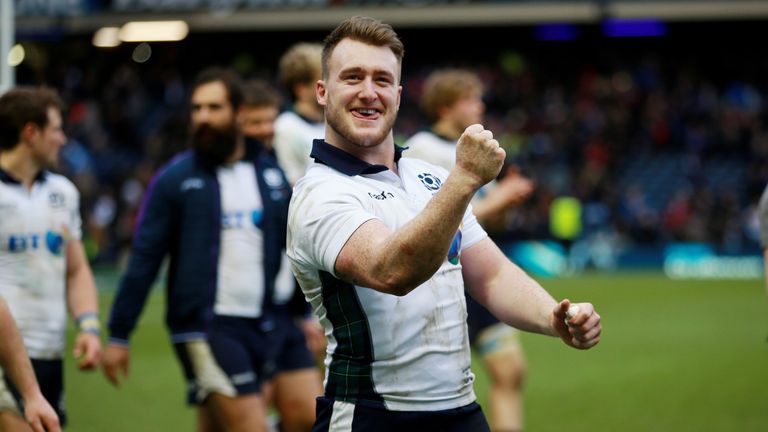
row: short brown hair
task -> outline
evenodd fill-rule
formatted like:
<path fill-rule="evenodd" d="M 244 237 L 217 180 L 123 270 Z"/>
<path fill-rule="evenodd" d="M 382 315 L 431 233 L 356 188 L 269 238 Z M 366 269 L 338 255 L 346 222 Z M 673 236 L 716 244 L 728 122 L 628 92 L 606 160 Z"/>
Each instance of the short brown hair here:
<path fill-rule="evenodd" d="M 420 105 L 424 113 L 430 121 L 434 121 L 438 120 L 439 109 L 443 107 L 449 107 L 463 98 L 475 92 L 483 93 L 483 85 L 477 74 L 468 70 L 456 69 L 443 69 L 432 72 L 427 78 L 423 86 Z"/>
<path fill-rule="evenodd" d="M 62 109 L 62 103 L 57 92 L 53 88 L 43 87 L 21 86 L 10 90 L 0 97 L 0 150 L 11 150 L 19 143 L 21 131 L 27 123 L 31 122 L 42 129 L 48 124 L 48 108 Z"/>
<path fill-rule="evenodd" d="M 328 62 L 333 51 L 340 41 L 347 38 L 375 46 L 388 46 L 396 57 L 398 62 L 398 66 L 401 66 L 404 53 L 404 45 L 397 34 L 390 25 L 370 17 L 354 16 L 342 22 L 325 38 L 322 54 L 322 71 L 323 77 L 327 77 L 328 73 Z"/>
<path fill-rule="evenodd" d="M 244 83 L 243 88 L 243 106 L 250 107 L 275 107 L 279 109 L 281 102 L 281 97 L 275 88 L 269 83 L 262 79 L 251 79 Z"/>
<path fill-rule="evenodd" d="M 321 43 L 314 43 L 300 42 L 289 48 L 280 58 L 278 68 L 278 78 L 282 86 L 287 90 L 293 99 L 295 99 L 294 90 L 294 85 L 313 83 L 317 78 L 320 73 L 323 47 Z"/>

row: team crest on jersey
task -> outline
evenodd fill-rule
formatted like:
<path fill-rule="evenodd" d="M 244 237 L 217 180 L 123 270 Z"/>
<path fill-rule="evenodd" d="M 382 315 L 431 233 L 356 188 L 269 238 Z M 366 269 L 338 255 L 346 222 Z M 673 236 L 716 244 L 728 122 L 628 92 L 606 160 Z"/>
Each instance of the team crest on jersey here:
<path fill-rule="evenodd" d="M 282 175 L 281 176 L 280 171 L 274 168 L 266 168 L 263 173 L 263 177 L 267 185 L 272 188 L 282 187 L 284 183 Z"/>
<path fill-rule="evenodd" d="M 65 198 L 63 194 L 59 192 L 51 192 L 48 197 L 49 203 L 52 208 L 60 208 L 64 206 L 65 206 Z"/>
<path fill-rule="evenodd" d="M 448 260 L 451 264 L 457 265 L 459 263 L 460 259 L 461 246 L 462 236 L 461 227 L 457 232 L 452 242 L 447 256 Z"/>
<path fill-rule="evenodd" d="M 430 191 L 434 191 L 438 190 L 441 186 L 441 180 L 437 177 L 430 173 L 424 173 L 417 175 L 423 185 Z"/>

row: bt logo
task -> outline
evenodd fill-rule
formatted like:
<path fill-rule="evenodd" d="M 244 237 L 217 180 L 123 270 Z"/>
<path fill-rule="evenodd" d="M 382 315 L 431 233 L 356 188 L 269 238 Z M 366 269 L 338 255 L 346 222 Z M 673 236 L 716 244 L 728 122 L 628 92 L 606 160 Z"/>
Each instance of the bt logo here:
<path fill-rule="evenodd" d="M 44 245 L 53 255 L 61 255 L 64 243 L 64 235 L 49 231 L 44 235 L 36 233 L 20 234 L 10 235 L 4 243 L 8 251 L 14 253 L 20 253 L 30 250 L 34 251 L 40 249 Z"/>
<path fill-rule="evenodd" d="M 236 211 L 234 212 L 229 212 L 222 214 L 222 229 L 241 229 L 246 227 L 249 215 L 247 211 Z M 258 209 L 250 212 L 250 222 L 256 227 L 260 227 L 261 221 L 262 223 L 263 214 L 262 210 Z"/>

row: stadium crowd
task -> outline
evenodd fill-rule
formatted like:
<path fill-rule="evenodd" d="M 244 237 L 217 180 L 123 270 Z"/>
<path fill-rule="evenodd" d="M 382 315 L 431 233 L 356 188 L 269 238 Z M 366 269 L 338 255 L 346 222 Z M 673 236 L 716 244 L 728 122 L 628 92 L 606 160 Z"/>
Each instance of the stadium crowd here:
<path fill-rule="evenodd" d="M 499 48 L 492 58 L 445 58 L 438 62 L 416 56 L 409 59 L 403 78 L 403 101 L 395 131 L 398 144 L 428 124 L 418 108 L 419 91 L 428 73 L 440 66 L 459 66 L 478 72 L 486 87 L 486 121 L 507 151 L 508 161 L 536 182 L 536 189 L 528 203 L 508 217 L 505 228 L 495 234 L 500 241 L 554 238 L 550 228 L 550 204 L 558 196 L 576 197 L 582 206 L 580 238 L 598 234 L 613 244 L 657 246 L 674 241 L 705 242 L 728 254 L 758 251 L 756 203 L 767 177 L 768 133 L 765 129 L 766 107 L 764 78 L 748 74 L 748 64 L 734 65 L 738 72 L 725 74 L 711 63 L 700 65 L 673 58 L 677 54 L 669 51 L 648 55 L 634 51 L 617 53 L 609 63 L 597 55 L 578 55 L 555 62 L 552 55 Z M 19 69 L 19 83 L 52 85 L 61 92 L 68 108 L 65 123 L 69 144 L 63 149 L 63 170 L 81 189 L 87 248 L 92 260 L 114 262 L 128 246 L 142 194 L 155 169 L 187 144 L 187 97 L 193 72 L 189 59 L 180 63 L 173 48 L 157 48 L 158 53 L 144 64 L 108 56 L 57 62 L 42 70 Z M 242 75 L 275 80 L 276 61 L 259 63 L 242 52 L 219 63 L 236 68 Z"/>

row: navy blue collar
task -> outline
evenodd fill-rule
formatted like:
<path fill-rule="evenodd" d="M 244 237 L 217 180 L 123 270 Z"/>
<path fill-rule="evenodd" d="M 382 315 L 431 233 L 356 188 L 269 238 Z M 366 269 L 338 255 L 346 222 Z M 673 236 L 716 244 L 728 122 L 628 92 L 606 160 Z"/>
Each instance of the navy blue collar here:
<path fill-rule="evenodd" d="M 21 184 L 21 181 L 20 181 L 14 177 L 9 173 L 1 168 L 0 169 L 0 182 L 12 184 Z M 41 170 L 35 177 L 33 182 L 44 181 L 46 177 L 46 170 Z"/>
<path fill-rule="evenodd" d="M 313 147 L 310 155 L 317 162 L 328 166 L 348 176 L 353 176 L 363 174 L 373 174 L 390 169 L 384 165 L 372 164 L 366 162 L 347 152 L 329 144 L 320 138 L 313 141 Z M 394 163 L 397 163 L 401 158 L 404 148 L 395 145 Z"/>

